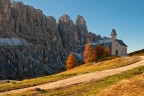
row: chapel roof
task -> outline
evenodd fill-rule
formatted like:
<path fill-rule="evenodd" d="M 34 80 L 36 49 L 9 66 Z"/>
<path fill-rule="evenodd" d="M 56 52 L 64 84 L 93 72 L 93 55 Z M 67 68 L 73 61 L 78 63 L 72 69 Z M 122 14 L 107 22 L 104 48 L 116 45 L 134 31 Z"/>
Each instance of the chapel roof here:
<path fill-rule="evenodd" d="M 127 46 L 122 40 L 118 40 L 117 38 L 117 41 L 119 44 L 123 46 Z"/>

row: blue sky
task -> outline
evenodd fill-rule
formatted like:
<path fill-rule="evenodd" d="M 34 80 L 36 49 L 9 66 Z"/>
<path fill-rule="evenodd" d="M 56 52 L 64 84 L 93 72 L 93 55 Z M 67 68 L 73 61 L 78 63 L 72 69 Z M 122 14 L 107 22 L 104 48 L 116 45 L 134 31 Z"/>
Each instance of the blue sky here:
<path fill-rule="evenodd" d="M 15 0 L 17 1 L 21 1 L 25 4 L 31 5 L 36 8 L 39 9 L 41 9 L 45 15 L 49 16 L 53 16 L 58 20 L 60 16 L 61 16 L 64 14 L 68 14 L 71 18 L 75 22 L 77 15 L 82 15 L 85 19 L 87 22 L 88 30 L 92 32 L 97 34 L 101 34 L 102 36 L 106 36 L 110 37 L 111 31 L 113 28 L 116 29 L 118 36 L 118 38 L 123 40 L 128 46 L 128 52 L 130 52 L 141 49 L 144 49 L 144 0 Z"/>

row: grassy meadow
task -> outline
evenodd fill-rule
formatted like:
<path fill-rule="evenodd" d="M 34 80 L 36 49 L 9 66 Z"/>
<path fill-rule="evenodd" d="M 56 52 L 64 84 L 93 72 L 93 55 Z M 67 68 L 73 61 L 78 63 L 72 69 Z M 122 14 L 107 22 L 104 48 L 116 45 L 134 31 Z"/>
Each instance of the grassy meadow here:
<path fill-rule="evenodd" d="M 97 96 L 95 95 L 99 94 L 99 96 L 109 96 L 107 95 L 100 95 L 105 93 L 100 93 L 102 92 L 111 86 L 111 85 L 116 84 L 118 83 L 118 85 L 120 81 L 126 79 L 124 80 L 128 80 L 136 76 L 144 76 L 144 66 L 140 66 L 142 67 L 138 67 L 134 69 L 121 73 L 113 76 L 102 79 L 98 81 L 94 81 L 87 83 L 83 83 L 70 86 L 62 88 L 47 90 L 37 89 L 28 91 L 24 93 L 8 95 L 9 96 L 36 96 L 34 95 L 39 96 Z M 141 89 L 144 84 L 144 81 L 141 87 L 140 85 Z M 140 93 L 137 93 L 137 95 L 141 96 L 143 95 L 139 95 Z M 131 88 L 127 89 L 130 90 L 130 89 Z M 142 93 L 143 91 L 140 92 Z M 120 90 L 119 92 L 121 92 Z"/>
<path fill-rule="evenodd" d="M 22 81 L 16 81 L 9 83 L 4 84 L 0 84 L 0 92 L 8 91 L 10 90 L 24 88 L 38 85 L 43 84 L 50 82 L 54 82 L 55 81 L 64 79 L 69 78 L 73 76 L 80 75 L 80 74 L 84 74 L 96 71 L 100 71 L 104 70 L 111 69 L 124 66 L 131 64 L 132 64 L 141 60 L 139 57 L 123 57 L 121 58 L 117 58 L 110 60 L 98 62 L 98 63 L 93 61 L 77 67 L 73 69 L 67 71 L 54 75 L 42 77 L 30 79 L 26 79 Z"/>

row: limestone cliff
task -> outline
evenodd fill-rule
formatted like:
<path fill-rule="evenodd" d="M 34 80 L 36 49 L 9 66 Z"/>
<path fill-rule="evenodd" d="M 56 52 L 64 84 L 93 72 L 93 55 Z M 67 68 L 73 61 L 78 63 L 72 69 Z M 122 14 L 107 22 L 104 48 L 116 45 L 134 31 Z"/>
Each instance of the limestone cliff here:
<path fill-rule="evenodd" d="M 32 6 L 26 5 L 20 2 L 10 2 L 10 0 L 0 0 L 0 79 L 20 79 L 36 77 L 46 75 L 52 74 L 66 70 L 65 69 L 65 61 L 67 57 L 70 52 L 73 52 L 76 57 L 77 58 L 79 63 L 84 62 L 82 61 L 82 57 L 80 54 L 82 53 L 81 49 L 89 39 L 91 41 L 93 42 L 100 38 L 102 36 L 98 36 L 92 33 L 88 33 L 86 22 L 82 16 L 78 16 L 75 25 L 74 23 L 68 15 L 64 15 L 60 17 L 58 24 L 56 22 L 55 18 L 51 16 L 45 16 L 42 12 L 41 10 L 33 8 Z"/>
<path fill-rule="evenodd" d="M 60 17 L 59 22 L 58 28 L 59 28 L 60 35 L 62 40 L 62 45 L 63 43 L 64 48 L 68 49 L 69 51 L 72 50 L 70 51 L 74 50 L 75 46 L 79 45 L 80 43 L 81 45 L 80 40 L 79 36 L 80 38 L 80 36 L 77 29 L 75 25 L 71 19 L 68 15 L 64 15 Z"/>
<path fill-rule="evenodd" d="M 81 16 L 79 15 L 77 16 L 76 25 L 77 29 L 80 35 L 81 44 L 85 44 L 87 42 L 88 38 L 88 31 L 85 19 Z"/>
<path fill-rule="evenodd" d="M 0 59 L 0 66 L 1 70 L 0 79 L 20 79 L 34 77 L 50 74 L 53 74 L 62 71 L 64 71 L 65 67 L 64 63 L 66 58 L 66 54 L 62 45 L 62 43 L 61 39 L 59 35 L 58 27 L 56 21 L 53 17 L 46 17 L 39 9 L 35 9 L 31 6 L 25 5 L 23 3 L 19 2 L 10 3 L 10 1 L 8 0 L 0 0 L 0 39 L 1 37 L 4 43 L 3 45 L 0 45 Z M 28 42 L 28 46 L 27 44 L 18 44 L 16 45 L 11 43 L 9 39 L 9 43 L 6 44 L 6 39 L 8 43 L 8 40 L 5 38 L 10 38 L 23 39 Z"/>

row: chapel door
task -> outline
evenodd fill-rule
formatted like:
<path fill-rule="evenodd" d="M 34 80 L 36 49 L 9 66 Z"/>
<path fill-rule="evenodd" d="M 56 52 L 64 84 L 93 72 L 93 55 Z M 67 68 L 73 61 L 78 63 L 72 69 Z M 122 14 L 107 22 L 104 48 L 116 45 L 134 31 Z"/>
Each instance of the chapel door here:
<path fill-rule="evenodd" d="M 118 55 L 118 50 L 116 50 L 115 53 L 115 55 Z"/>

